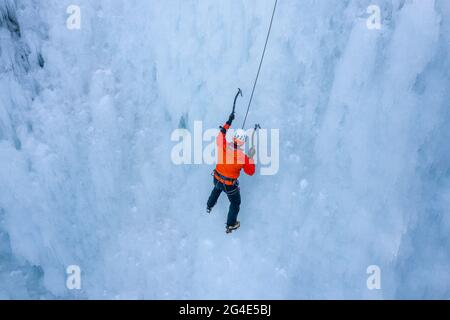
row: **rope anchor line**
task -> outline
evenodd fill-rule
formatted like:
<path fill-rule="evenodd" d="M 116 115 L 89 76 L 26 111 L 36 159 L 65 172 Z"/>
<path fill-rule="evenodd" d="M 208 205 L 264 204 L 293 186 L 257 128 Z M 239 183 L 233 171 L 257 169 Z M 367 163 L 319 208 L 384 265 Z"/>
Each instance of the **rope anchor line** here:
<path fill-rule="evenodd" d="M 252 92 L 249 101 L 245 117 L 243 122 L 242 129 L 244 129 L 248 115 L 250 109 L 254 94 L 257 83 L 261 69 L 262 65 L 264 59 L 267 46 L 271 31 L 275 14 L 278 0 L 275 0 L 275 1 L 272 14 L 270 23 L 266 38 L 264 47 L 259 65 L 256 77 L 253 86 Z"/>

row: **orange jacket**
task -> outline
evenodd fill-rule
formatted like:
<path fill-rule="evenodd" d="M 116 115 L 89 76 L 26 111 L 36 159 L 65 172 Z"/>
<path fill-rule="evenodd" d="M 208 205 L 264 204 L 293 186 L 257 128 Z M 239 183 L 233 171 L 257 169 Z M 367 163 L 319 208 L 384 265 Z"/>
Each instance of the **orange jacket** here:
<path fill-rule="evenodd" d="M 245 174 L 252 176 L 255 172 L 255 165 L 254 161 L 247 156 L 243 151 L 236 147 L 232 144 L 227 143 L 226 138 L 226 131 L 231 127 L 227 122 L 223 127 L 224 130 L 221 130 L 216 139 L 217 144 L 218 148 L 218 163 L 216 167 L 216 171 L 220 174 L 228 178 L 235 179 L 239 178 L 241 169 L 244 169 Z"/>

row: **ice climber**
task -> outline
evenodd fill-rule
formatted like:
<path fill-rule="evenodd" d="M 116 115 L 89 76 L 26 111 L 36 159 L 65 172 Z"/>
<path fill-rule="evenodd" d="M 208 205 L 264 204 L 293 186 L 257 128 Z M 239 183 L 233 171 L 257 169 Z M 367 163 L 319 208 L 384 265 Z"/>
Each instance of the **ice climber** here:
<path fill-rule="evenodd" d="M 209 197 L 207 204 L 207 211 L 209 214 L 215 205 L 221 193 L 225 192 L 230 202 L 227 220 L 226 232 L 230 233 L 240 227 L 240 223 L 237 219 L 240 207 L 241 201 L 240 191 L 238 179 L 242 168 L 247 175 L 252 176 L 255 172 L 255 164 L 253 160 L 255 153 L 255 149 L 253 146 L 249 151 L 249 157 L 243 151 L 247 138 L 246 132 L 240 129 L 235 132 L 232 143 L 228 143 L 226 139 L 226 134 L 236 116 L 233 110 L 224 126 L 220 127 L 220 131 L 217 137 L 216 141 L 218 148 L 218 162 L 213 173 L 214 179 L 213 178 L 214 187 Z"/>

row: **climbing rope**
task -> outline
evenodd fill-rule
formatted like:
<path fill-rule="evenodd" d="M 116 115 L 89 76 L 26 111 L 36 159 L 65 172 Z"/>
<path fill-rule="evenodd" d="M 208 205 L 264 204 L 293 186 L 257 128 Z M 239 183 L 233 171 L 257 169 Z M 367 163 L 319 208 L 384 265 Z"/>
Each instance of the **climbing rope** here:
<path fill-rule="evenodd" d="M 254 83 L 250 99 L 248 105 L 246 113 L 242 127 L 242 129 L 244 129 L 249 111 L 250 109 L 254 94 L 256 86 L 259 76 L 262 65 L 264 58 L 268 42 L 270 35 L 275 14 L 278 0 L 275 0 L 274 6 L 271 19 L 270 24 L 267 35 L 263 51 L 258 69 L 256 77 Z"/>

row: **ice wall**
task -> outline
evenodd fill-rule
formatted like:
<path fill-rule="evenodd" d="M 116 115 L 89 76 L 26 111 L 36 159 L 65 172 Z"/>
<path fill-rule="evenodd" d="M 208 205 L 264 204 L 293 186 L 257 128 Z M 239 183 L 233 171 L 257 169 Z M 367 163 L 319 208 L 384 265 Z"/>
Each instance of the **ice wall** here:
<path fill-rule="evenodd" d="M 262 127 L 280 129 L 280 168 L 277 176 L 242 177 L 241 229 L 230 237 L 223 233 L 228 200 L 221 198 L 211 217 L 204 213 L 206 199 L 212 186 L 209 165 L 175 166 L 171 160 L 171 132 L 179 126 L 192 130 L 194 121 L 201 120 L 205 128 L 217 127 L 227 118 L 236 88 L 241 87 L 246 95 L 238 107 L 237 123 L 241 123 L 264 40 L 273 2 L 256 0 L 198 1 L 47 0 L 43 1 L 1 0 L 0 14 L 0 298 L 450 298 L 449 207 L 450 203 L 449 58 L 450 5 L 447 0 L 347 1 L 281 0 L 249 121 L 262 123 Z M 66 288 L 66 266 L 78 264 L 82 271 L 82 290 L 72 292 Z M 366 285 L 366 267 L 377 264 L 382 270 L 382 289 L 370 291 Z M 366 8 L 373 3 L 381 6 L 382 30 L 368 30 Z M 66 29 L 67 7 L 74 4 L 81 8 L 81 30 Z"/>

